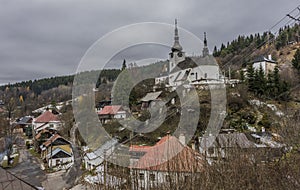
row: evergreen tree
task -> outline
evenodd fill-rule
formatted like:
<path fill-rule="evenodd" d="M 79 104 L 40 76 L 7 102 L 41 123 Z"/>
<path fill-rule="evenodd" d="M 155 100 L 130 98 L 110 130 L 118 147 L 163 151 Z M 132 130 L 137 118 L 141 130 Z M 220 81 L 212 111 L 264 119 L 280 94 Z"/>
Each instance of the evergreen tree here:
<path fill-rule="evenodd" d="M 273 74 L 273 89 L 274 87 L 273 92 L 275 97 L 276 96 L 280 93 L 281 89 L 280 90 L 281 84 L 279 72 L 279 69 L 277 65 L 274 69 Z"/>
<path fill-rule="evenodd" d="M 247 72 L 247 81 L 249 89 L 249 91 L 250 91 L 254 92 L 255 88 L 254 79 L 255 81 L 255 71 L 252 64 L 251 63 L 248 67 Z"/>
<path fill-rule="evenodd" d="M 125 70 L 127 68 L 126 64 L 126 60 L 124 58 L 123 62 L 121 71 L 122 69 L 122 71 Z"/>
<path fill-rule="evenodd" d="M 217 57 L 218 55 L 218 51 L 216 46 L 214 46 L 213 55 L 213 56 Z"/>
<path fill-rule="evenodd" d="M 292 61 L 293 66 L 300 72 L 300 49 L 297 49 L 297 50 Z"/>
<path fill-rule="evenodd" d="M 241 70 L 240 73 L 240 78 L 241 82 L 244 82 L 245 80 L 245 74 L 243 70 Z"/>

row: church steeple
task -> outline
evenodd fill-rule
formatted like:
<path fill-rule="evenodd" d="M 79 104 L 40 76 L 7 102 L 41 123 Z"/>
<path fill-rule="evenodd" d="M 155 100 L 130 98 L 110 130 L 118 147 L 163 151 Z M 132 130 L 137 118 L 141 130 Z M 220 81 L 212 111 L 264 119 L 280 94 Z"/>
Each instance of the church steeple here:
<path fill-rule="evenodd" d="M 204 46 L 207 47 L 207 41 L 206 36 L 206 32 L 204 32 Z"/>
<path fill-rule="evenodd" d="M 179 38 L 177 24 L 177 19 L 175 19 L 175 30 L 174 35 L 175 33 L 174 38 L 174 44 L 172 48 L 172 52 L 177 51 L 182 51 L 182 47 L 179 42 Z"/>
<path fill-rule="evenodd" d="M 206 32 L 204 32 L 204 46 L 202 52 L 203 57 L 205 57 L 209 55 L 209 50 L 207 44 Z"/>

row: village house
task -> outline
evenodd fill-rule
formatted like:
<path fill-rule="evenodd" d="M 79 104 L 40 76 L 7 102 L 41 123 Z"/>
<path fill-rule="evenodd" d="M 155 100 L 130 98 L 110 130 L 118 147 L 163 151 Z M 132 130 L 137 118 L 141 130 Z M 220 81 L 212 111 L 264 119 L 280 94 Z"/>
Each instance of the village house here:
<path fill-rule="evenodd" d="M 224 133 L 218 134 L 215 138 L 214 136 L 202 137 L 200 140 L 200 153 L 202 153 L 206 157 L 209 162 L 211 162 L 214 160 L 221 160 L 227 158 L 230 153 L 234 150 L 239 149 L 239 150 L 244 149 L 254 148 L 256 147 L 254 143 L 248 140 L 248 139 L 244 133 L 239 133 L 235 132 L 233 133 Z"/>
<path fill-rule="evenodd" d="M 118 140 L 116 139 L 111 139 L 103 144 L 101 147 L 94 151 L 85 153 L 83 160 L 85 165 L 86 170 L 92 171 L 102 164 L 104 160 L 104 157 L 107 156 L 111 155 L 114 152 L 115 148 L 116 144 L 117 146 Z"/>
<path fill-rule="evenodd" d="M 223 132 L 214 137 L 213 135 L 200 138 L 200 144 L 199 151 L 203 154 L 208 162 L 211 163 L 215 161 L 220 161 L 225 160 L 231 156 L 237 156 L 234 154 L 238 154 L 240 156 L 244 156 L 253 161 L 266 161 L 277 158 L 281 156 L 284 145 L 281 144 L 269 138 L 269 136 L 263 133 L 265 135 L 258 135 L 255 133 L 250 133 L 248 134 L 236 132 L 229 132 L 225 133 Z"/>
<path fill-rule="evenodd" d="M 35 135 L 33 139 L 33 141 L 34 147 L 36 152 L 40 153 L 41 151 L 40 146 L 41 148 L 41 145 L 45 142 L 51 137 L 55 134 L 57 133 L 57 131 L 49 129 L 44 129 L 40 131 L 39 130 L 38 134 Z"/>
<path fill-rule="evenodd" d="M 175 31 L 174 44 L 171 49 L 169 56 L 169 62 L 164 66 L 162 71 L 160 75 L 154 79 L 156 85 L 162 84 L 166 84 L 167 87 L 172 87 L 172 89 L 176 89 L 179 86 L 184 84 L 205 85 L 209 85 L 225 83 L 221 76 L 218 64 L 213 56 L 209 55 L 209 52 L 207 44 L 206 33 L 204 35 L 204 47 L 202 52 L 202 56 L 193 56 L 187 57 L 182 47 L 179 42 L 179 38 L 177 26 L 177 22 L 175 19 Z"/>
<path fill-rule="evenodd" d="M 63 123 L 60 119 L 58 115 L 53 114 L 51 111 L 47 110 L 39 116 L 33 120 L 33 127 L 36 135 L 39 131 L 40 131 L 44 129 L 51 129 L 56 130 L 60 129 L 63 125 Z"/>
<path fill-rule="evenodd" d="M 260 56 L 254 60 L 253 64 L 253 68 L 256 70 L 260 70 L 258 69 L 262 68 L 265 75 L 268 76 L 268 74 L 269 74 L 274 71 L 274 67 L 275 68 L 277 64 L 276 65 L 276 61 L 273 60 L 271 55 L 268 55 L 268 58 L 264 57 L 265 56 Z"/>
<path fill-rule="evenodd" d="M 141 189 L 162 188 L 183 187 L 185 183 L 193 184 L 197 179 L 201 173 L 204 169 L 205 160 L 203 156 L 199 153 L 191 148 L 182 144 L 176 137 L 169 135 L 164 137 L 152 147 L 144 147 L 132 146 L 130 149 L 132 157 L 130 163 L 132 183 L 132 189 Z"/>
<path fill-rule="evenodd" d="M 13 133 L 18 133 L 22 134 L 27 132 L 27 130 L 32 130 L 32 126 L 33 118 L 32 116 L 25 116 L 23 117 L 22 117 L 16 120 L 13 124 Z"/>
<path fill-rule="evenodd" d="M 70 142 L 65 139 L 59 135 L 57 134 L 56 134 L 52 136 L 45 142 L 40 146 L 41 150 L 41 157 L 47 164 L 49 168 L 60 166 L 67 164 L 73 163 L 74 160 L 72 148 Z"/>
<path fill-rule="evenodd" d="M 142 104 L 141 109 L 143 110 L 149 108 L 149 107 L 151 103 L 155 104 L 155 102 L 161 100 L 161 95 L 162 91 L 157 91 L 159 92 L 152 92 L 145 94 L 147 95 L 143 97 L 140 101 Z"/>
<path fill-rule="evenodd" d="M 104 108 L 97 112 L 99 118 L 101 123 L 107 123 L 107 122 L 112 120 L 113 119 L 125 119 L 127 117 L 127 113 L 123 108 L 121 105 L 111 105 L 109 106 L 104 106 Z"/>

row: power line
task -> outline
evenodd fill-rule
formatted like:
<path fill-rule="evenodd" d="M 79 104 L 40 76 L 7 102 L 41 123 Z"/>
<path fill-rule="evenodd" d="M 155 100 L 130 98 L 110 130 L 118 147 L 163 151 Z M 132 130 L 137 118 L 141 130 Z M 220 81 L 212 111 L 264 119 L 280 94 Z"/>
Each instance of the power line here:
<path fill-rule="evenodd" d="M 299 5 L 291 11 L 277 22 L 272 27 L 267 30 L 268 32 L 268 36 L 271 32 L 274 36 L 272 38 L 268 38 L 261 43 L 257 46 L 254 48 L 249 50 L 249 53 L 245 56 L 242 57 L 238 60 L 241 60 L 248 57 L 256 50 L 260 48 L 265 45 L 265 44 L 270 42 L 270 41 L 275 39 L 275 36 L 278 32 L 278 30 L 273 33 L 272 32 L 273 29 L 278 25 L 284 21 L 284 19 L 289 18 L 287 15 L 290 15 L 297 10 L 299 11 L 297 15 L 292 17 L 296 17 L 300 15 L 300 5 Z M 232 65 L 231 61 L 232 61 L 236 58 L 234 57 L 227 62 L 227 63 L 222 66 L 223 69 L 227 66 L 229 65 L 230 66 Z M 290 19 L 282 25 L 284 26 L 289 25 L 291 21 L 298 22 L 293 19 Z"/>

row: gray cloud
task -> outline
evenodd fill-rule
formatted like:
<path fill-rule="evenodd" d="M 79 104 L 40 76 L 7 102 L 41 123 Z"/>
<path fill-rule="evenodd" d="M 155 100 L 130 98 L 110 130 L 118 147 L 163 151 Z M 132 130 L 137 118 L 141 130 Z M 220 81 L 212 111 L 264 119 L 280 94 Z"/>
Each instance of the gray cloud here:
<path fill-rule="evenodd" d="M 147 1 L 133 0 L 104 0 L 100 1 L 68 0 L 50 0 L 46 1 L 30 0 L 2 0 L 0 4 L 0 84 L 51 76 L 71 74 L 75 72 L 81 58 L 89 47 L 98 39 L 105 34 L 119 27 L 133 23 L 150 21 L 155 22 L 173 23 L 174 18 L 178 18 L 180 26 L 190 31 L 201 39 L 205 30 L 208 34 L 209 45 L 211 49 L 216 45 L 230 41 L 240 34 L 247 34 L 266 31 L 286 14 L 299 4 L 299 0 L 255 0 L 251 1 L 229 0 L 225 1 L 195 0 L 188 1 L 160 0 Z M 138 57 L 134 51 L 127 52 Z M 122 55 L 115 59 L 122 60 Z"/>

